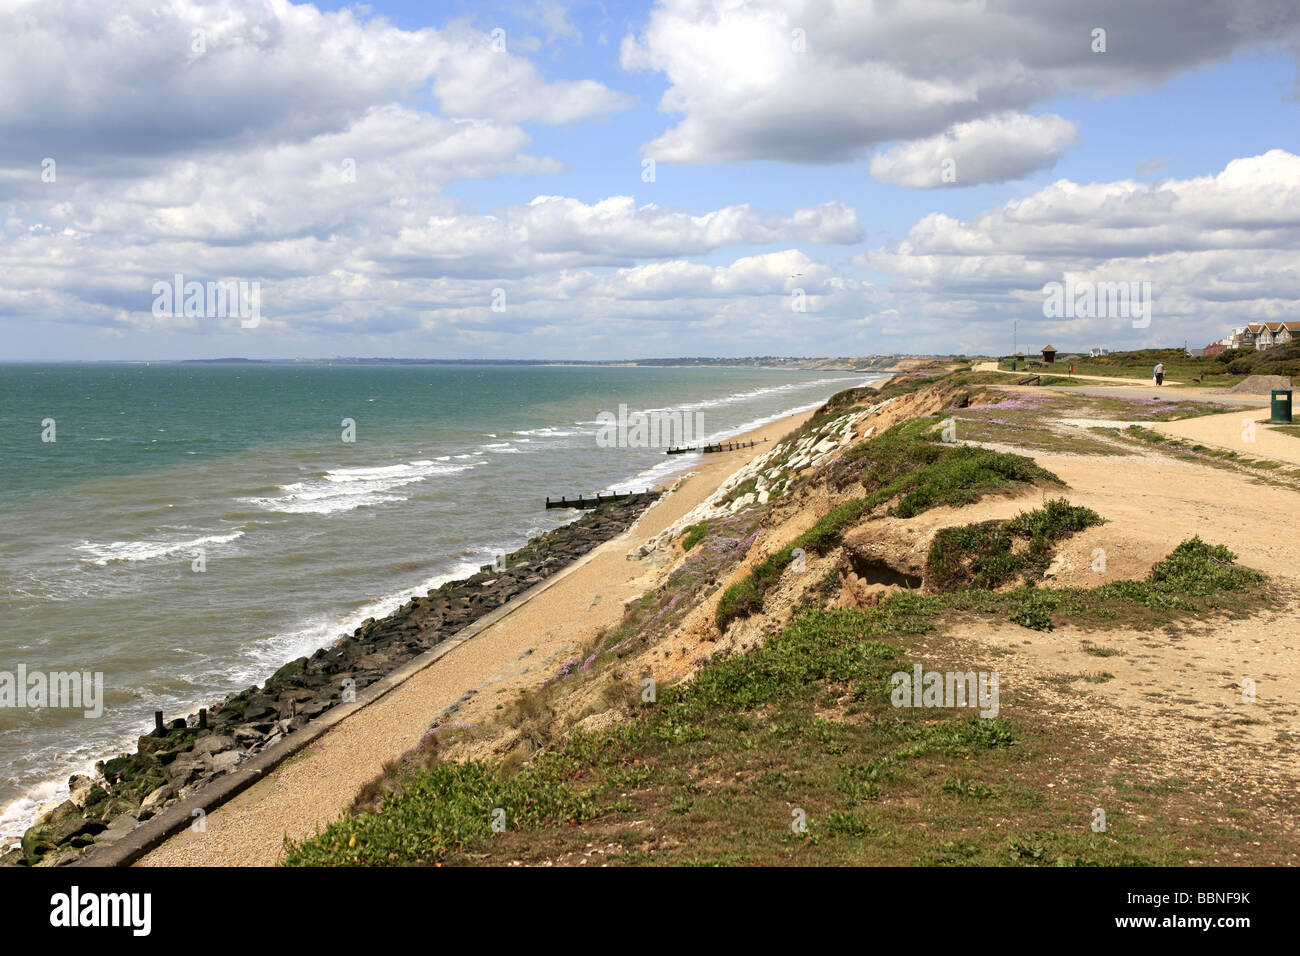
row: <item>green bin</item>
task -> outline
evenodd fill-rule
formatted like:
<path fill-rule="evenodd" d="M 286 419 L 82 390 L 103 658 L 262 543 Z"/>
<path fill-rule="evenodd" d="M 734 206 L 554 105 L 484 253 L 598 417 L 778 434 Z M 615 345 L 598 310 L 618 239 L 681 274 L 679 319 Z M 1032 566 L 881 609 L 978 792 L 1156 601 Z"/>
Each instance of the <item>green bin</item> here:
<path fill-rule="evenodd" d="M 1292 424 L 1292 390 L 1272 390 L 1271 395 L 1271 413 L 1270 424 Z"/>

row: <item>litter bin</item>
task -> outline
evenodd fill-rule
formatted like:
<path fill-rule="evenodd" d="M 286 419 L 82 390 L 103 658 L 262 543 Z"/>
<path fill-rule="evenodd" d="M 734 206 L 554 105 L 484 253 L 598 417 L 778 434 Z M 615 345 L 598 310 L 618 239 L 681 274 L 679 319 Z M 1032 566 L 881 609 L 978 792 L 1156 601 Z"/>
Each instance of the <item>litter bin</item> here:
<path fill-rule="evenodd" d="M 1271 395 L 1271 413 L 1270 424 L 1292 424 L 1292 390 L 1272 390 Z"/>

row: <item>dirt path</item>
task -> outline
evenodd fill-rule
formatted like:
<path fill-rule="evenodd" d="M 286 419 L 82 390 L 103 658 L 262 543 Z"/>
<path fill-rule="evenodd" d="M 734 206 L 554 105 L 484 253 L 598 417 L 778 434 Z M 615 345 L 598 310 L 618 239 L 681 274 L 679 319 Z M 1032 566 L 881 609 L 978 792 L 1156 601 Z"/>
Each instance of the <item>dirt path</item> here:
<path fill-rule="evenodd" d="M 142 866 L 274 865 L 281 856 L 284 835 L 300 840 L 337 817 L 384 765 L 414 747 L 434 720 L 454 708 L 455 722 L 476 723 L 494 714 L 497 703 L 553 674 L 590 638 L 621 620 L 624 604 L 654 585 L 658 569 L 626 559 L 626 552 L 638 542 L 660 532 L 712 493 L 731 473 L 811 416 L 805 413 L 753 430 L 737 440 L 771 440 L 751 449 L 706 456 L 677 490 L 649 509 L 632 529 L 598 548 L 569 570 L 553 585 L 501 621 L 450 652 L 371 705 L 357 712 L 248 790 L 206 817 L 206 832 L 183 831 L 140 861 Z"/>
<path fill-rule="evenodd" d="M 1070 375 L 1068 371 L 1068 363 L 1065 369 L 1058 367 L 1044 367 L 1030 371 L 1025 369 L 1014 371 L 999 369 L 996 362 L 985 362 L 974 365 L 972 370 L 976 372 L 994 372 L 1012 376 L 1022 377 L 1033 374 L 1051 374 L 1070 377 L 1077 380 L 1113 383 L 1129 387 L 1148 390 L 1158 388 L 1153 380 L 1146 380 L 1134 378 L 1100 376 L 1076 374 Z M 1163 386 L 1181 385 L 1183 383 L 1166 378 Z"/>
<path fill-rule="evenodd" d="M 1234 451 L 1249 457 L 1274 459 L 1300 465 L 1300 438 L 1278 431 L 1266 424 L 1269 418 L 1268 408 L 1246 412 L 1235 412 L 1156 424 L 1149 426 L 1164 434 Z"/>

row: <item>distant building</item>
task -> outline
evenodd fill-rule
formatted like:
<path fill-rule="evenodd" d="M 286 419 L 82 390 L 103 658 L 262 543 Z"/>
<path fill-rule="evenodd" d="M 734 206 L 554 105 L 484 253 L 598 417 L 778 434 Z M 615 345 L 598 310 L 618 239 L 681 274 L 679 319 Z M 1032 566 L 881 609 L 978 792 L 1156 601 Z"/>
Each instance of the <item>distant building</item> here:
<path fill-rule="evenodd" d="M 1057 350 L 1050 344 L 1042 348 L 1042 361 L 1046 364 L 1054 364 Z"/>
<path fill-rule="evenodd" d="M 1263 350 L 1275 346 L 1286 345 L 1300 337 L 1300 322 L 1291 321 L 1281 322 L 1264 322 L 1250 328 L 1256 329 L 1254 345 L 1257 350 Z"/>
<path fill-rule="evenodd" d="M 1215 357 L 1222 353 L 1227 346 L 1221 341 L 1217 341 L 1209 344 L 1201 350 L 1204 357 Z"/>
<path fill-rule="evenodd" d="M 1094 347 L 1090 349 L 1090 356 L 1093 358 L 1103 357 L 1109 355 L 1111 351 L 1107 348 L 1101 347 Z"/>
<path fill-rule="evenodd" d="M 1253 323 L 1246 326 L 1234 328 L 1230 337 L 1230 347 L 1236 349 L 1251 349 L 1256 348 L 1256 341 L 1258 333 L 1263 328 L 1262 324 Z"/>

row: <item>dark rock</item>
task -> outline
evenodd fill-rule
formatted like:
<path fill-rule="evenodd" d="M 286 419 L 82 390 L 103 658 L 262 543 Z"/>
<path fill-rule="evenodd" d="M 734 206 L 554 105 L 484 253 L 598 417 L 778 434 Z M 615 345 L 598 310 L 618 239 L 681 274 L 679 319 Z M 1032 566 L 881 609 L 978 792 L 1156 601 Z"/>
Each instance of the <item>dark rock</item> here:
<path fill-rule="evenodd" d="M 248 746 L 263 739 L 265 734 L 254 725 L 236 725 L 233 732 L 235 741 L 244 746 Z"/>
<path fill-rule="evenodd" d="M 246 723 L 253 722 L 276 713 L 275 699 L 267 695 L 258 694 L 249 696 L 247 703 L 242 712 L 242 720 Z"/>
<path fill-rule="evenodd" d="M 205 760 L 212 773 L 216 774 L 232 770 L 242 761 L 242 754 L 237 751 L 225 751 L 215 755 L 206 757 Z"/>
<path fill-rule="evenodd" d="M 75 817 L 63 821 L 51 827 L 48 834 L 48 839 L 56 845 L 64 843 L 79 835 L 88 834 L 92 836 L 106 828 L 106 824 L 99 819 L 84 817 Z"/>
<path fill-rule="evenodd" d="M 306 703 L 299 707 L 298 714 L 302 717 L 309 719 L 316 717 L 332 706 L 333 702 L 328 700 L 320 700 L 319 699 Z"/>
<path fill-rule="evenodd" d="M 206 770 L 206 766 L 201 757 L 186 755 L 175 760 L 167 769 L 169 779 L 173 787 L 178 789 L 192 782 L 197 775 Z"/>
<path fill-rule="evenodd" d="M 199 755 L 219 753 L 237 747 L 235 738 L 225 735 L 211 734 L 197 739 L 194 745 L 193 752 Z"/>

